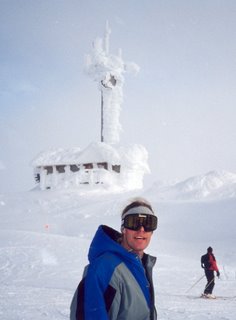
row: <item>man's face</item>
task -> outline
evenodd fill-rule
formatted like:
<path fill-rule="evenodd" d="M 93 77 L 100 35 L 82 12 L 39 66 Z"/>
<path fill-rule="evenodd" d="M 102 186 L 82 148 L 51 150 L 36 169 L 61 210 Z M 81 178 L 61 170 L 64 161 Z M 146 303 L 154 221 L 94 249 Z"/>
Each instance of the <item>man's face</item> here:
<path fill-rule="evenodd" d="M 140 227 L 140 229 L 136 231 L 125 228 L 124 227 L 123 234 L 123 239 L 122 244 L 127 250 L 131 250 L 140 256 L 144 255 L 143 254 L 143 251 L 146 249 L 150 242 L 151 238 L 153 232 L 145 232 L 144 228 L 142 227 Z"/>

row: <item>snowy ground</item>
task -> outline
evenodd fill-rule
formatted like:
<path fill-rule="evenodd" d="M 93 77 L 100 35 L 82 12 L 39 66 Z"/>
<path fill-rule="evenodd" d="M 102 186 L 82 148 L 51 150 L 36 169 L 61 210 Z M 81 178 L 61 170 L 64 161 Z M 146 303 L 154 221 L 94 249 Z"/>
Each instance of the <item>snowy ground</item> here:
<path fill-rule="evenodd" d="M 55 320 L 68 319 L 70 302 L 75 289 L 81 278 L 83 269 L 87 262 L 87 253 L 90 242 L 99 224 L 106 224 L 117 229 L 120 227 L 120 211 L 123 201 L 137 193 L 108 194 L 96 192 L 81 194 L 75 191 L 31 191 L 26 193 L 6 194 L 0 194 L 0 214 L 1 218 L 0 249 L 0 319 L 7 320 L 39 320 L 46 319 Z M 158 260 L 154 272 L 154 280 L 156 291 L 156 303 L 159 320 L 234 320 L 236 316 L 236 239 L 235 226 L 236 198 L 216 200 L 190 201 L 160 201 L 158 196 L 153 191 L 144 193 L 151 202 L 158 213 L 159 221 L 159 227 L 153 236 L 152 243 L 146 251 L 157 256 Z M 206 248 L 212 245 L 221 271 L 221 279 L 217 279 L 214 293 L 220 298 L 215 300 L 204 300 L 199 298 L 205 284 L 205 278 L 189 291 L 188 290 L 203 274 L 200 264 L 200 256 L 206 252 Z"/>

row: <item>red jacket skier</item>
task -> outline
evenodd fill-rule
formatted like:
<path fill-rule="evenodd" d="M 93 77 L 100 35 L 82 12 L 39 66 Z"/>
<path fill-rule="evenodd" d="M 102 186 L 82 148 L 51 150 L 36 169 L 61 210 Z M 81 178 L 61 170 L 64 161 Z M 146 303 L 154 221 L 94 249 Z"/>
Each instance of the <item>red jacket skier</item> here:
<path fill-rule="evenodd" d="M 213 289 L 215 285 L 214 278 L 214 270 L 217 274 L 217 277 L 221 276 L 220 275 L 219 269 L 214 255 L 212 247 L 210 247 L 207 249 L 207 253 L 201 257 L 201 265 L 203 269 L 204 267 L 206 277 L 207 279 L 207 284 L 206 284 L 203 296 L 211 298 L 215 298 L 214 297 L 212 294 Z"/>

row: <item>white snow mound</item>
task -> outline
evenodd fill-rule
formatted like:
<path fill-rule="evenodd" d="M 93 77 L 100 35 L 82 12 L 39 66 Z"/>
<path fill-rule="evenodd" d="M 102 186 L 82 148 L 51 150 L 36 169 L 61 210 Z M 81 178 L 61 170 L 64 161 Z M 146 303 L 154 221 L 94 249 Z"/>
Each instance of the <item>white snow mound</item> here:
<path fill-rule="evenodd" d="M 206 199 L 211 200 L 231 198 L 236 196 L 236 174 L 231 172 L 225 171 L 211 171 L 202 175 L 191 177 L 181 182 L 176 183 L 171 185 L 164 185 L 156 182 L 150 190 L 151 193 L 156 195 L 159 199 L 166 200 L 202 200 Z"/>

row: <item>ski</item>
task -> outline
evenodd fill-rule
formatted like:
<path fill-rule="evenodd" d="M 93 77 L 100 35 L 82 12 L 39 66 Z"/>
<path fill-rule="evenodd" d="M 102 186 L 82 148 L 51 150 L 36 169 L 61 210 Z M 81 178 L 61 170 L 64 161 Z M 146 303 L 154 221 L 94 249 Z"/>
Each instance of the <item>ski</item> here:
<path fill-rule="evenodd" d="M 203 294 L 199 297 L 205 299 L 211 299 L 215 300 L 213 299 L 222 300 L 236 300 L 236 296 L 219 296 L 209 295 Z"/>
<path fill-rule="evenodd" d="M 206 299 L 213 300 L 236 300 L 236 296 L 214 296 L 214 299 L 213 297 L 209 298 L 211 297 L 204 297 L 203 294 L 199 296 L 195 296 L 191 295 L 191 296 L 186 295 L 185 297 L 189 299 L 204 299 L 208 300 Z"/>
<path fill-rule="evenodd" d="M 201 294 L 200 298 L 207 299 L 216 299 L 216 296 L 215 296 L 211 294 L 203 294 L 205 293 Z"/>

